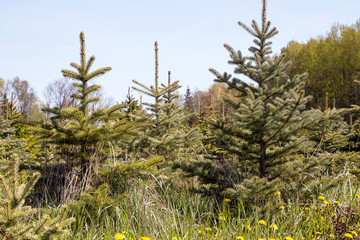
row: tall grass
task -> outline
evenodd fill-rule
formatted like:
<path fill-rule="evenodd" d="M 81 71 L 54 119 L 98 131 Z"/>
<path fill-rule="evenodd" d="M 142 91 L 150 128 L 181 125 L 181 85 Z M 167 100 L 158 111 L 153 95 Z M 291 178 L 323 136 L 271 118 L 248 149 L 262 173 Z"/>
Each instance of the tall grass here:
<path fill-rule="evenodd" d="M 297 199 L 282 203 L 281 193 L 274 194 L 271 199 L 273 208 L 269 210 L 267 214 L 263 214 L 255 208 L 249 211 L 239 202 L 232 202 L 224 201 L 219 203 L 192 192 L 188 189 L 182 189 L 155 178 L 148 180 L 132 180 L 129 184 L 128 194 L 110 206 L 105 204 L 98 206 L 97 216 L 91 216 L 92 221 L 88 222 L 89 214 L 85 208 L 80 214 L 75 216 L 79 225 L 73 232 L 73 236 L 67 239 L 114 239 L 115 233 L 123 233 L 126 239 L 139 239 L 144 236 L 155 239 L 270 239 L 350 239 L 350 235 L 355 239 L 360 239 L 356 234 L 360 234 L 360 210 L 359 206 L 360 196 L 358 192 L 359 185 L 356 179 L 346 172 L 341 176 L 343 180 L 338 186 L 327 192 L 315 196 L 308 202 L 304 203 Z"/>

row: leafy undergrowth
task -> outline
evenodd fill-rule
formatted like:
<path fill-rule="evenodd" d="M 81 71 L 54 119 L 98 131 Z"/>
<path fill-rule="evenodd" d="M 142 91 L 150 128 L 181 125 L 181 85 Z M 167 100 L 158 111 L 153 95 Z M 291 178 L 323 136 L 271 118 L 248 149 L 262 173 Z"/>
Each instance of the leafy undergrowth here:
<path fill-rule="evenodd" d="M 77 226 L 73 228 L 73 235 L 70 239 L 140 239 L 144 240 L 153 239 L 245 239 L 257 239 L 261 240 L 282 239 L 360 239 L 360 192 L 357 184 L 349 177 L 345 177 L 342 184 L 328 192 L 312 196 L 312 200 L 305 203 L 298 200 L 293 200 L 286 202 L 282 202 L 282 193 L 278 191 L 269 199 L 273 208 L 264 213 L 255 208 L 248 210 L 239 202 L 235 202 L 226 198 L 220 203 L 202 197 L 186 189 L 174 191 L 174 187 L 170 184 L 164 184 L 158 179 L 143 181 L 137 180 L 132 183 L 127 195 L 123 195 L 115 201 L 101 201 L 99 191 L 94 190 L 96 199 L 91 200 L 89 193 L 85 198 L 97 205 L 97 209 L 89 208 L 78 209 L 75 215 Z M 107 190 L 104 199 L 108 199 Z"/>

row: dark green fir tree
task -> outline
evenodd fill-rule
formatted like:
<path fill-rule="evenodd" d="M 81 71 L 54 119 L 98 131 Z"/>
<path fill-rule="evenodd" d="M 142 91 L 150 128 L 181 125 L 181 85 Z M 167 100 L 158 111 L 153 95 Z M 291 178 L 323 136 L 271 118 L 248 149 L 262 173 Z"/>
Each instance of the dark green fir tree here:
<path fill-rule="evenodd" d="M 323 120 L 319 110 L 306 110 L 306 103 L 312 98 L 304 93 L 306 74 L 301 74 L 289 79 L 285 70 L 290 64 L 284 61 L 284 55 L 271 56 L 271 40 L 278 32 L 266 18 L 266 1 L 263 0 L 262 20 L 259 25 L 254 19 L 250 27 L 239 21 L 239 25 L 254 37 L 254 46 L 249 48 L 251 56 L 243 56 L 241 51 L 235 51 L 228 44 L 224 45 L 230 54 L 230 64 L 235 66 L 234 73 L 240 77 L 234 77 L 227 73 L 222 74 L 211 68 L 210 70 L 216 77 L 215 82 L 225 83 L 232 93 L 235 100 L 224 99 L 232 106 L 233 110 L 225 119 L 219 118 L 211 121 L 211 131 L 214 136 L 216 147 L 225 151 L 228 155 L 202 163 L 197 163 L 187 169 L 200 176 L 200 180 L 207 185 L 218 185 L 219 191 L 250 204 L 260 201 L 264 202 L 276 191 L 284 188 L 292 189 L 295 185 L 292 180 L 301 179 L 301 174 L 314 170 L 317 162 L 308 162 L 305 157 L 296 157 L 304 152 L 304 145 L 307 141 L 307 129 L 315 128 L 314 124 L 318 124 Z"/>
<path fill-rule="evenodd" d="M 151 126 L 145 130 L 144 137 L 145 141 L 144 144 L 148 149 L 147 151 L 151 154 L 157 154 L 165 157 L 166 163 L 169 167 L 175 161 L 180 159 L 183 152 L 188 146 L 196 146 L 200 136 L 198 130 L 195 128 L 188 127 L 186 123 L 187 119 L 186 113 L 180 105 L 180 98 L 176 91 L 180 88 L 179 81 L 171 81 L 171 74 L 169 70 L 168 75 L 168 81 L 166 85 L 159 83 L 158 70 L 158 45 L 155 41 L 155 85 L 148 87 L 141 83 L 135 80 L 132 81 L 138 86 L 132 88 L 153 98 L 154 102 L 152 103 L 144 103 L 148 110 L 150 115 L 148 118 Z"/>
<path fill-rule="evenodd" d="M 129 121 L 124 115 L 125 113 L 121 111 L 125 106 L 121 104 L 113 105 L 115 106 L 94 109 L 89 106 L 99 101 L 99 97 L 91 97 L 100 89 L 100 85 L 90 84 L 94 79 L 100 77 L 112 69 L 108 67 L 101 68 L 94 71 L 90 71 L 96 57 L 92 56 L 87 60 L 85 54 L 85 40 L 84 33 L 80 32 L 80 64 L 74 63 L 69 64 L 77 71 L 69 70 L 62 70 L 63 76 L 74 81 L 74 85 L 77 89 L 77 93 L 70 97 L 80 104 L 60 109 L 56 107 L 43 109 L 44 112 L 50 114 L 50 122 L 45 124 L 40 124 L 34 130 L 42 135 L 49 145 L 50 144 L 57 146 L 59 151 L 66 160 L 67 165 L 78 168 L 80 172 L 80 176 L 83 176 L 96 166 L 95 171 L 98 167 L 100 161 L 105 157 L 101 155 L 102 144 L 119 140 L 128 137 L 133 130 L 139 127 L 136 123 Z"/>
<path fill-rule="evenodd" d="M 305 111 L 305 105 L 311 98 L 305 96 L 304 87 L 306 74 L 297 75 L 293 78 L 288 78 L 285 72 L 288 63 L 283 63 L 284 55 L 271 57 L 271 39 L 278 33 L 277 29 L 270 27 L 270 22 L 266 20 L 266 0 L 263 4 L 262 21 L 260 27 L 254 19 L 250 28 L 241 22 L 238 24 L 254 37 L 255 46 L 249 48 L 252 57 L 243 57 L 240 51 L 236 52 L 229 45 L 225 44 L 225 48 L 229 51 L 231 59 L 229 63 L 235 66 L 235 73 L 251 79 L 256 85 L 252 85 L 239 78 L 233 77 L 227 73 L 221 74 L 213 69 L 209 70 L 217 77 L 215 81 L 227 84 L 230 89 L 236 90 L 237 96 L 242 97 L 242 102 L 233 104 L 234 112 L 228 122 L 219 121 L 214 124 L 216 135 L 225 142 L 223 148 L 237 155 L 239 162 L 245 163 L 248 169 L 260 177 L 274 177 L 281 172 L 281 165 L 286 164 L 286 157 L 295 152 L 304 140 L 299 134 L 312 120 L 309 111 Z M 283 84 L 273 84 L 284 78 L 288 80 Z"/>

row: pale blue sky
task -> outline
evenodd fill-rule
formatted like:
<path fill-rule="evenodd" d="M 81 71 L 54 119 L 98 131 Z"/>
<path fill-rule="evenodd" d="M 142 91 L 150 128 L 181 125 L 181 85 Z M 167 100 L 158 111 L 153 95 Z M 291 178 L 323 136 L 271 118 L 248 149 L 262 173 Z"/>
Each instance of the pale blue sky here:
<path fill-rule="evenodd" d="M 136 1 L 114 0 L 71 0 L 54 1 L 48 0 L 35 0 L 29 1 L 21 0 L 0 0 L 0 77 L 6 80 L 16 76 L 28 81 L 42 99 L 46 84 L 61 77 L 61 69 L 70 67 L 69 62 L 79 62 L 79 31 L 85 31 L 87 56 L 96 55 L 94 68 L 110 66 L 114 69 L 96 81 L 103 86 L 105 93 L 118 101 L 122 101 L 127 93 L 127 88 L 133 85 L 132 78 L 149 85 L 154 83 L 154 40 L 159 42 L 159 72 L 161 81 L 165 82 L 167 78 L 167 71 L 171 69 L 174 80 L 180 80 L 182 94 L 188 85 L 193 89 L 206 90 L 213 82 L 214 76 L 207 70 L 210 66 L 221 72 L 232 72 L 232 67 L 227 65 L 228 53 L 223 47 L 223 43 L 229 43 L 234 49 L 246 52 L 253 39 L 236 23 L 240 20 L 250 25 L 252 19 L 260 20 L 261 8 L 261 0 L 197 0 L 190 1 L 140 0 Z M 268 18 L 280 32 L 273 40 L 273 49 L 276 54 L 291 40 L 304 42 L 311 38 L 328 32 L 334 23 L 351 24 L 360 19 L 360 0 L 300 0 L 268 0 Z"/>

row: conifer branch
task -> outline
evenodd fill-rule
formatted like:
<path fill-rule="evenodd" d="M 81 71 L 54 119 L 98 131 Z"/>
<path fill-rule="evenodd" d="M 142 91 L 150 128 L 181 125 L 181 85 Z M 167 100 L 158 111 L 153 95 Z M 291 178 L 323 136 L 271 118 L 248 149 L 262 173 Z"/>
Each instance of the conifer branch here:
<path fill-rule="evenodd" d="M 248 32 L 255 37 L 259 36 L 252 30 L 240 21 L 238 21 L 238 24 L 242 27 Z"/>
<path fill-rule="evenodd" d="M 305 92 L 303 91 L 301 91 L 300 95 L 296 103 L 291 111 L 289 115 L 282 125 L 281 126 L 274 134 L 265 141 L 266 144 L 274 138 L 286 125 L 289 121 L 293 115 L 296 109 L 297 109 L 300 102 L 304 96 Z"/>
<path fill-rule="evenodd" d="M 110 67 L 105 67 L 94 71 L 94 72 L 89 73 L 86 77 L 87 80 L 94 79 L 92 78 L 98 77 L 105 74 L 109 71 L 113 69 Z"/>
<path fill-rule="evenodd" d="M 89 59 L 85 68 L 85 72 L 88 73 L 89 72 L 91 67 L 93 64 L 95 60 L 95 57 L 93 56 L 92 55 Z"/>
<path fill-rule="evenodd" d="M 132 80 L 134 83 L 139 85 L 145 89 L 149 92 L 153 92 L 153 90 L 141 83 L 135 80 Z M 132 89 L 133 89 L 138 91 L 137 87 L 136 90 L 135 87 L 132 87 Z"/>

